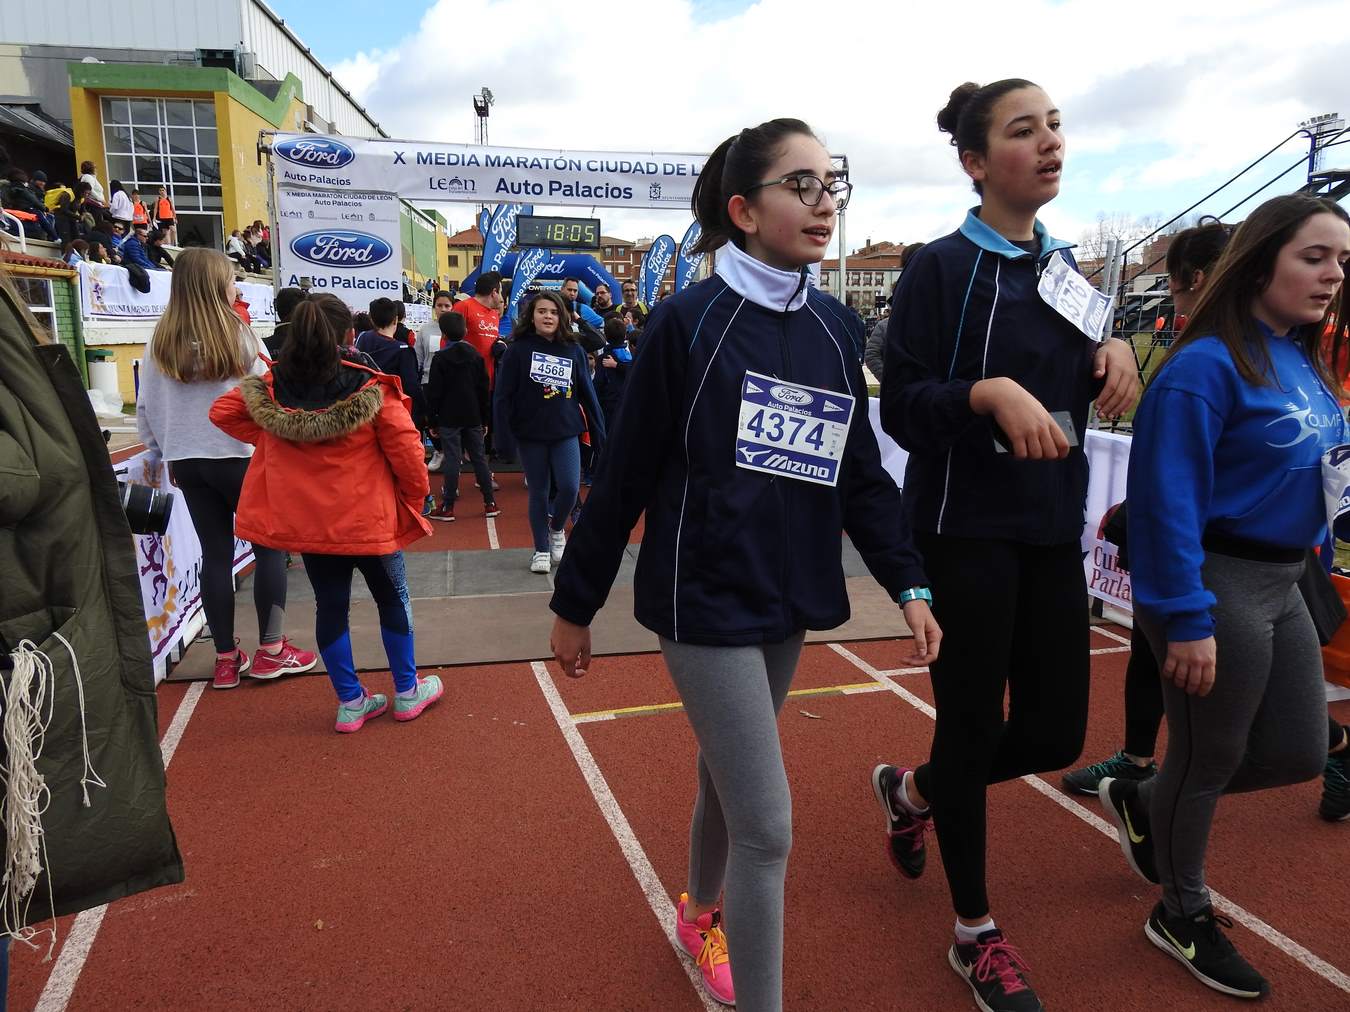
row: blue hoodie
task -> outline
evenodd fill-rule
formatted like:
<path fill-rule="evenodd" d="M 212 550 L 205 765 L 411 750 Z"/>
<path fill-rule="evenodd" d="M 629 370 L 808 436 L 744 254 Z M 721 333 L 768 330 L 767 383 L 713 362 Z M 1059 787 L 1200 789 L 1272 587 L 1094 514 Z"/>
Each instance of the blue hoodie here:
<path fill-rule="evenodd" d="M 1080 440 L 1084 437 L 1089 405 L 1103 385 L 1092 376 L 1096 345 L 1042 300 L 1038 293 L 1039 274 L 1051 256 L 1060 251 L 1073 266 L 1069 244 L 1052 238 L 1038 221 L 1034 225 L 1035 254 L 1012 243 L 985 224 L 972 209 L 958 231 L 928 244 L 911 259 L 902 275 L 888 323 L 880 408 L 882 428 L 910 453 L 903 487 L 907 514 L 916 530 L 974 539 L 1004 539 L 1040 546 L 1079 541 L 1084 521 L 1088 468 L 1082 446 L 1072 447 L 1066 459 L 1049 461 L 1018 460 L 995 449 L 993 419 L 975 414 L 970 405 L 970 388 L 984 378 L 1011 377 L 1050 411 L 1069 411 Z"/>
<path fill-rule="evenodd" d="M 716 275 L 660 302 L 653 311 L 627 381 L 604 464 L 556 576 L 551 608 L 567 621 L 588 626 L 609 592 L 628 545 L 628 534 L 645 510 L 645 532 L 634 578 L 635 616 L 647 629 L 682 643 L 737 645 L 780 642 L 798 630 L 834 628 L 850 616 L 842 560 L 842 534 L 847 532 L 873 575 L 895 601 L 902 591 L 927 582 L 901 514 L 901 492 L 883 468 L 870 422 L 861 363 L 853 353 L 856 322 L 837 300 L 806 285 L 802 273 L 773 269 L 729 244 L 717 252 Z M 837 483 L 834 487 L 738 465 L 764 452 L 739 450 L 738 430 L 745 428 L 747 371 L 853 399 L 853 412 L 841 434 Z"/>
<path fill-rule="evenodd" d="M 1202 337 L 1180 350 L 1153 379 L 1136 413 L 1128 474 L 1129 538 L 1133 589 L 1137 607 L 1164 621 L 1169 642 L 1202 640 L 1213 634 L 1215 597 L 1202 583 L 1202 537 L 1206 529 L 1276 547 L 1303 548 L 1320 545 L 1328 534 L 1319 467 L 1323 451 L 1346 441 L 1346 423 L 1340 406 L 1294 340 L 1276 336 L 1261 323 L 1271 358 L 1270 385 L 1254 386 L 1241 378 L 1224 344 L 1215 336 Z"/>

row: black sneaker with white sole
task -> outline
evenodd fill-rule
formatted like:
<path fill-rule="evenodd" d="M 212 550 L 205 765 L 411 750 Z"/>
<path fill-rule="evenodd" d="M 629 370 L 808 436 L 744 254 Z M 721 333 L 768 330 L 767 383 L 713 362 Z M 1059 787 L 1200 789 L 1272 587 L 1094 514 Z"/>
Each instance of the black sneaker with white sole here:
<path fill-rule="evenodd" d="M 888 853 L 894 865 L 906 877 L 916 879 L 921 876 L 926 865 L 925 835 L 932 827 L 932 817 L 915 815 L 895 800 L 895 792 L 907 771 L 903 768 L 882 764 L 875 767 L 872 774 L 872 784 L 875 795 L 886 817 L 888 837 Z"/>
<path fill-rule="evenodd" d="M 1061 779 L 1065 788 L 1080 795 L 1091 796 L 1097 795 L 1101 780 L 1108 777 L 1115 779 L 1130 780 L 1142 783 L 1157 774 L 1157 765 L 1151 760 L 1144 766 L 1137 765 L 1124 751 L 1120 751 L 1100 762 L 1064 774 Z"/>
<path fill-rule="evenodd" d="M 1104 778 L 1099 785 L 1098 795 L 1105 813 L 1115 826 L 1122 851 L 1131 868 L 1141 877 L 1154 884 L 1159 884 L 1148 812 L 1138 797 L 1139 783 L 1111 778 Z"/>
<path fill-rule="evenodd" d="M 971 987 L 977 1007 L 985 1012 L 1043 1012 L 1043 1006 L 1027 981 L 1025 974 L 1029 968 L 1019 953 L 1006 940 L 999 929 L 995 928 L 980 934 L 975 942 L 967 943 L 956 941 L 949 951 L 949 964 Z"/>
<path fill-rule="evenodd" d="M 1233 922 L 1207 907 L 1194 917 L 1171 917 L 1161 902 L 1156 905 L 1145 926 L 1145 934 L 1153 944 L 1173 957 L 1206 986 L 1227 995 L 1250 999 L 1262 998 L 1271 992 L 1269 983 L 1240 955 L 1220 928 L 1233 928 Z"/>

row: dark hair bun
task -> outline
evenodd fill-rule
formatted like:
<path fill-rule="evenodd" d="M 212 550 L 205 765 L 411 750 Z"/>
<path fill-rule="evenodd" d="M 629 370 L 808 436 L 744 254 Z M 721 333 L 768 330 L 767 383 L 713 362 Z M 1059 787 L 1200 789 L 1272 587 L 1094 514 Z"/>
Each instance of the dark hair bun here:
<path fill-rule="evenodd" d="M 938 112 L 936 119 L 939 130 L 952 136 L 952 144 L 956 144 L 956 134 L 961 113 L 971 99 L 980 89 L 980 85 L 969 81 L 960 85 L 953 90 L 945 107 Z"/>

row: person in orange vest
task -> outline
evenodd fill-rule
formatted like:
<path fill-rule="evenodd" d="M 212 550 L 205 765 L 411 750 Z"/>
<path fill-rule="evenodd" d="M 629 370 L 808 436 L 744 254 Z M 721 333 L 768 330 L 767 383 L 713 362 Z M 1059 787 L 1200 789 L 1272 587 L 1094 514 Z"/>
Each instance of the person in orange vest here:
<path fill-rule="evenodd" d="M 166 187 L 161 185 L 158 189 L 158 197 L 155 203 L 154 217 L 156 226 L 167 233 L 169 245 L 177 245 L 176 232 L 176 214 L 174 206 L 168 196 Z"/>
<path fill-rule="evenodd" d="M 133 227 L 140 225 L 149 225 L 149 218 L 147 210 L 140 197 L 138 190 L 133 189 L 131 196 L 132 202 L 133 217 L 132 219 Z"/>

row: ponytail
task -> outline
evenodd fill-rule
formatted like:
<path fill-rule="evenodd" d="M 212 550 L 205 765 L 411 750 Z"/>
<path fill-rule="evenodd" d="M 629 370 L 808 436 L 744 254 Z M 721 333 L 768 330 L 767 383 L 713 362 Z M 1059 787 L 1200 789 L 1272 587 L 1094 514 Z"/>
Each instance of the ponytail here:
<path fill-rule="evenodd" d="M 697 253 L 711 252 L 730 242 L 743 247 L 744 235 L 731 220 L 727 204 L 732 196 L 741 195 L 758 182 L 779 155 L 783 140 L 794 135 L 815 136 L 810 127 L 800 119 L 778 118 L 744 130 L 722 142 L 709 157 L 695 183 L 690 208 L 701 229 L 701 235 L 691 251 Z"/>
<path fill-rule="evenodd" d="M 324 294 L 303 301 L 293 310 L 286 339 L 273 372 L 283 383 L 299 386 L 325 383 L 336 377 L 341 361 L 340 346 L 344 340 L 351 321 L 350 310 L 335 296 Z"/>

